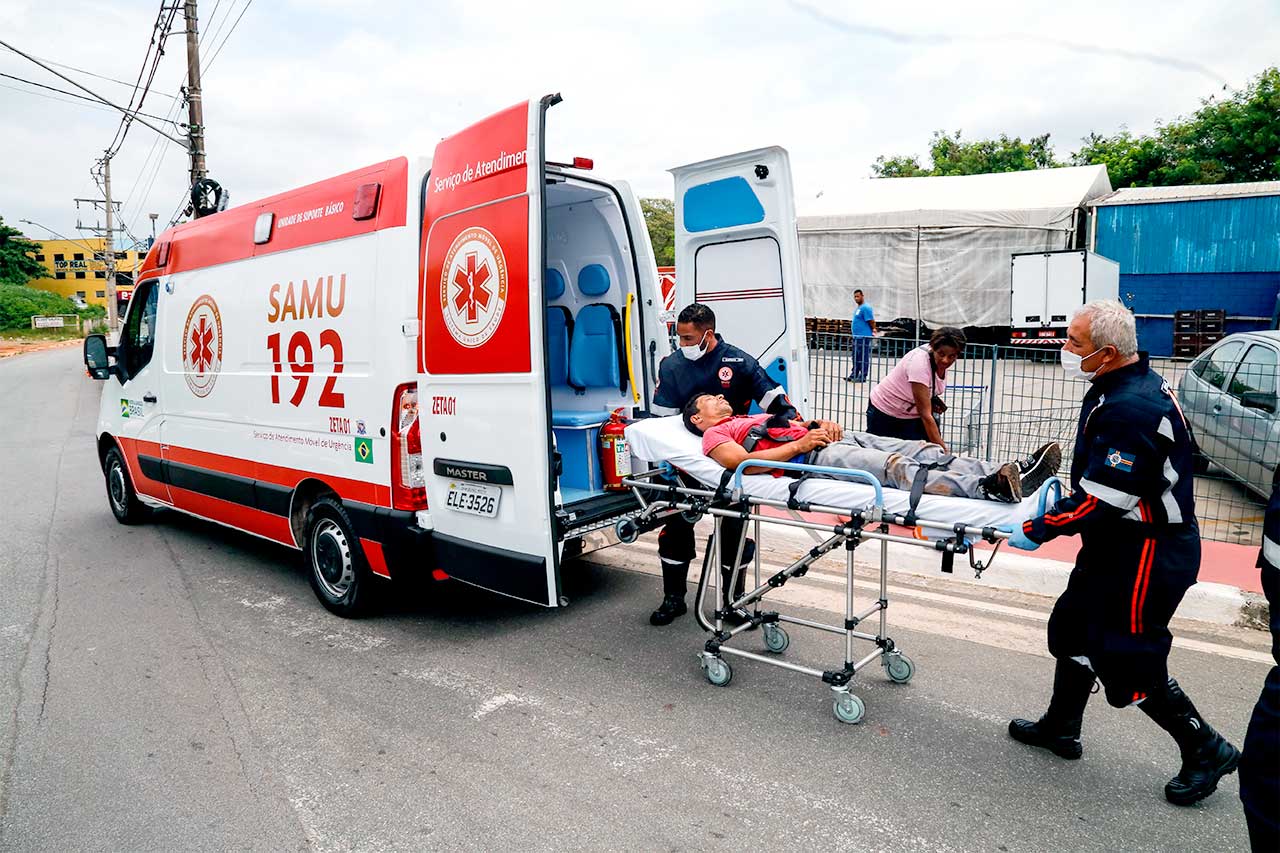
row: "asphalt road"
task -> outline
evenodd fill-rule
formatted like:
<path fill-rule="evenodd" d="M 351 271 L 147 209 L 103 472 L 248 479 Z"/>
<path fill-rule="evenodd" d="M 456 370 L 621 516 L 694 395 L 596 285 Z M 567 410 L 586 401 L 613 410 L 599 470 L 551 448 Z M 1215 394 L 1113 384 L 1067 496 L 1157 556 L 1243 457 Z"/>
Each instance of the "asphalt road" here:
<path fill-rule="evenodd" d="M 730 687 L 710 687 L 694 664 L 702 636 L 689 617 L 661 631 L 646 624 L 659 587 L 652 576 L 598 563 L 578 564 L 566 578 L 569 609 L 542 612 L 448 583 L 403 595 L 382 615 L 356 622 L 333 618 L 316 603 L 294 552 L 169 512 L 136 529 L 115 524 L 107 505 L 92 438 L 101 386 L 83 377 L 77 350 L 62 350 L 0 361 L 0 484 L 0 651 L 1 847 L 6 850 L 459 850 L 463 849 L 590 850 L 848 849 L 905 851 L 1240 850 L 1247 846 L 1234 775 L 1202 805 L 1182 810 L 1164 802 L 1160 789 L 1178 762 L 1172 741 L 1136 711 L 1120 712 L 1095 699 L 1086 718 L 1086 758 L 1071 764 L 1020 746 L 1003 734 L 1009 714 L 1035 714 L 1047 699 L 1051 664 L 1033 642 L 1000 642 L 1002 618 L 1012 637 L 1041 629 L 1013 613 L 988 612 L 978 636 L 971 620 L 934 602 L 935 619 L 904 607 L 893 635 L 919 666 L 911 685 L 892 686 L 874 666 L 857 680 L 869 717 L 860 727 L 837 723 L 821 683 L 749 662 L 738 663 Z M 1172 667 L 1208 718 L 1238 743 L 1267 666 L 1255 660 L 1178 648 Z M 827 667 L 839 658 L 838 642 L 794 633 L 789 659 Z M 817 596 L 807 614 L 818 619 L 826 600 Z"/>

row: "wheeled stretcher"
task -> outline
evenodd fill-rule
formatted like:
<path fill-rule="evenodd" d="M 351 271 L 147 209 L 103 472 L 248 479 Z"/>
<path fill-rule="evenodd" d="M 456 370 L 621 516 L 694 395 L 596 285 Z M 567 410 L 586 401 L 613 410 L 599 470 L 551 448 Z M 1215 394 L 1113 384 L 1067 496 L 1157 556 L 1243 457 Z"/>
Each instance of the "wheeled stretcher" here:
<path fill-rule="evenodd" d="M 659 464 L 657 468 L 624 479 L 642 505 L 641 513 L 617 523 L 616 532 L 621 541 L 633 541 L 643 532 L 660 526 L 676 512 L 692 522 L 708 515 L 715 524 L 699 578 L 694 612 L 699 625 L 710 634 L 698 659 L 709 682 L 726 686 L 734 674 L 726 655 L 748 659 L 818 678 L 833 689 L 833 713 L 841 722 L 860 723 L 865 714 L 865 703 L 849 688 L 856 673 L 878 659 L 893 682 L 906 683 L 914 676 L 914 664 L 887 634 L 888 586 L 888 543 L 938 550 L 948 571 L 956 554 L 965 555 L 977 577 L 988 567 L 1007 535 L 998 529 L 1044 511 L 1058 485 L 1053 478 L 1036 494 L 1017 504 L 926 495 L 913 507 L 907 492 L 884 488 L 870 472 L 777 462 L 747 461 L 730 473 L 702 454 L 699 440 L 685 429 L 679 417 L 644 420 L 626 429 L 633 456 Z M 843 623 L 832 625 L 761 608 L 761 603 L 772 591 L 805 574 L 821 557 L 839 549 L 845 552 L 845 613 Z M 797 561 L 766 578 L 761 575 L 761 548 L 757 546 L 753 563 L 753 583 L 741 595 L 725 603 L 721 596 L 721 565 L 735 566 L 724 588 L 734 590 L 743 571 L 744 538 L 728 543 L 721 531 L 727 518 L 749 522 L 759 545 L 763 525 L 781 525 L 826 534 Z M 791 642 L 785 624 L 843 635 L 845 642 L 844 659 L 840 667 L 821 670 L 779 659 Z M 867 540 L 880 540 L 879 598 L 859 610 L 854 600 L 854 551 Z M 740 647 L 744 633 L 759 629 L 767 655 Z M 996 546 L 985 562 L 978 559 L 972 545 L 979 538 Z M 890 523 L 918 528 L 924 539 L 891 533 Z M 744 473 L 748 469 L 780 469 L 794 476 L 786 478 Z M 838 515 L 836 524 L 806 519 L 799 512 Z M 860 657 L 855 656 L 855 643 L 871 643 L 875 649 Z M 736 548 L 732 561 L 722 559 L 724 548 Z M 744 622 L 731 626 L 727 620 L 736 613 Z M 866 629 L 866 620 L 876 618 L 874 633 Z M 714 607 L 708 611 L 708 588 Z"/>

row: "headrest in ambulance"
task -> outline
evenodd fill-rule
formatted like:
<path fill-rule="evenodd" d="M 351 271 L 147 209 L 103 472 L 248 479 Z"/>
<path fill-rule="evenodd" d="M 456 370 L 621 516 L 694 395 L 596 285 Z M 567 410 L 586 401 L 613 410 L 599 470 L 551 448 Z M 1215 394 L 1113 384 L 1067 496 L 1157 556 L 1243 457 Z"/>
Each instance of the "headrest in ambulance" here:
<path fill-rule="evenodd" d="M 564 294 L 566 287 L 564 276 L 558 269 L 552 268 L 546 269 L 545 286 L 545 296 L 546 300 L 553 300 L 558 299 Z"/>
<path fill-rule="evenodd" d="M 583 267 L 578 276 L 578 288 L 581 294 L 588 296 L 597 296 L 605 294 L 610 288 L 610 280 L 608 272 L 604 266 L 597 263 Z"/>

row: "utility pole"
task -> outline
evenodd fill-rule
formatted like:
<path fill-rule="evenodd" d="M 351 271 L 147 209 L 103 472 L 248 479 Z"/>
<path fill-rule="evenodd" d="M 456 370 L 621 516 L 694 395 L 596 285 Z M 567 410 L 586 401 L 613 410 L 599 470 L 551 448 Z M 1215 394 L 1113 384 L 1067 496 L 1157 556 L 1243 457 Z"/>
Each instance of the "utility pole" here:
<path fill-rule="evenodd" d="M 117 324 L 116 267 L 114 245 L 114 211 L 111 190 L 111 154 L 108 150 L 103 160 L 103 188 L 105 200 L 105 222 L 106 226 L 105 239 L 106 291 L 108 328 L 114 330 Z"/>
<path fill-rule="evenodd" d="M 190 180 L 192 185 L 207 175 L 205 158 L 203 113 L 201 95 L 201 79 L 196 0 L 184 0 L 184 10 L 188 65 L 187 93 L 189 117 Z"/>

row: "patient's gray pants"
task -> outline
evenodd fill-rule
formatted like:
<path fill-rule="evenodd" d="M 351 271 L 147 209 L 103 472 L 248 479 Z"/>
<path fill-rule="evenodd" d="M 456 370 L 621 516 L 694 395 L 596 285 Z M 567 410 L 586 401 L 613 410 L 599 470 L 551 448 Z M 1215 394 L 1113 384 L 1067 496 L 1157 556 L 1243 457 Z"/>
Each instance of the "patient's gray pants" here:
<path fill-rule="evenodd" d="M 841 440 L 811 453 L 808 460 L 809 464 L 838 468 L 866 470 L 876 476 L 884 486 L 910 491 L 920 465 L 937 462 L 946 455 L 940 446 L 925 441 L 900 439 L 873 435 L 868 433 L 846 432 Z M 944 470 L 929 471 L 923 493 L 958 497 L 985 498 L 979 488 L 979 483 L 1001 465 L 957 455 Z"/>

